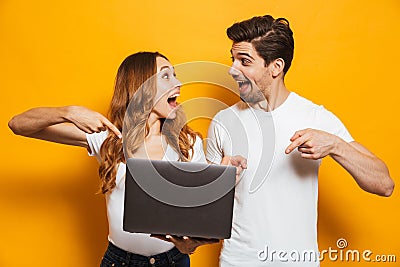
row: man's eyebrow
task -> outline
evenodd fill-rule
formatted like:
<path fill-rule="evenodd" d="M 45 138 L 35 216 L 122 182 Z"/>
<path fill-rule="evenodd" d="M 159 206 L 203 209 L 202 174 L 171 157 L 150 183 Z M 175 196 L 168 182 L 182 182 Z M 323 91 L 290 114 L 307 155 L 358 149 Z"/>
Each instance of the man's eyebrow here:
<path fill-rule="evenodd" d="M 239 52 L 238 55 L 246 56 L 252 59 L 252 60 L 256 60 L 254 58 L 247 53 L 241 52 Z M 230 52 L 232 56 L 233 54 L 233 50 L 231 48 Z"/>
<path fill-rule="evenodd" d="M 254 60 L 256 60 L 254 58 L 247 53 L 240 52 L 237 54 L 244 56 L 246 56 Z"/>

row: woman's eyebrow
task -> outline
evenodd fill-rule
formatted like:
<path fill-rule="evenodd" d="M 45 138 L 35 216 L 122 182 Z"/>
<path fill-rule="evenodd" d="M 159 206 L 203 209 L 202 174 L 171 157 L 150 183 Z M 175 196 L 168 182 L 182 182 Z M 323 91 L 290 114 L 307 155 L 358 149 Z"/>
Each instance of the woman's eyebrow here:
<path fill-rule="evenodd" d="M 171 66 L 164 66 L 160 68 L 160 72 L 161 71 L 164 69 L 169 69 L 170 67 Z M 173 69 L 174 71 L 174 67 L 171 67 Z"/>

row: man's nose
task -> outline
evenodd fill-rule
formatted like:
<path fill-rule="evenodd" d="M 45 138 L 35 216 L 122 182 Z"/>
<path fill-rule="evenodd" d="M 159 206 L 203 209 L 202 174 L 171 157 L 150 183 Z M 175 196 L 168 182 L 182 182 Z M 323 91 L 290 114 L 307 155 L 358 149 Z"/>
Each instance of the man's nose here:
<path fill-rule="evenodd" d="M 234 76 L 232 77 L 239 76 L 241 74 L 240 70 L 239 70 L 236 68 L 235 67 L 233 64 L 229 69 L 228 72 L 229 75 Z"/>

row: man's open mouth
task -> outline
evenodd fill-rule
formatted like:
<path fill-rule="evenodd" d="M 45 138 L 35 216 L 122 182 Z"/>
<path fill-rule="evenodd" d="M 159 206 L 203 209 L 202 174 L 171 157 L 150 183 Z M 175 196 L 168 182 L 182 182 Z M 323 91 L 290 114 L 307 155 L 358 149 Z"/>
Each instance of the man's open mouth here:
<path fill-rule="evenodd" d="M 248 80 L 236 80 L 236 82 L 237 82 L 239 86 L 239 90 L 242 92 L 247 91 L 247 89 L 249 89 L 251 85 L 251 82 Z"/>

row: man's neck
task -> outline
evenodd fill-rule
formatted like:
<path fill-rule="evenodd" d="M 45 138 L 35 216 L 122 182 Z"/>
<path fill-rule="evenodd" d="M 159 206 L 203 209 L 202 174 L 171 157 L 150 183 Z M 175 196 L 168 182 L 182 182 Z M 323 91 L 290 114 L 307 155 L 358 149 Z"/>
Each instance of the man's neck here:
<path fill-rule="evenodd" d="M 258 108 L 266 111 L 267 112 L 273 111 L 274 110 L 284 103 L 288 96 L 289 96 L 290 92 L 286 87 L 283 81 L 279 81 L 279 82 L 275 84 L 271 84 L 271 87 L 266 90 L 265 91 L 265 96 L 267 103 L 263 102 L 256 104 L 256 108 Z"/>

